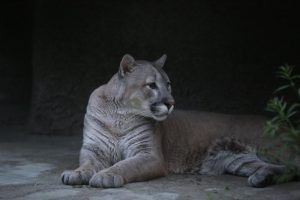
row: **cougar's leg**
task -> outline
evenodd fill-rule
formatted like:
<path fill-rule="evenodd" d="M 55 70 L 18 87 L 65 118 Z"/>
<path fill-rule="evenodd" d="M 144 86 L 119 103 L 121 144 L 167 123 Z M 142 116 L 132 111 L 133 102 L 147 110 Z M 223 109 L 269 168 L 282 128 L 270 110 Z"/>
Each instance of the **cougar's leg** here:
<path fill-rule="evenodd" d="M 152 134 L 152 130 L 145 126 L 142 131 L 136 131 L 129 135 L 120 142 L 120 146 L 123 146 L 123 150 L 122 154 L 124 159 L 116 163 L 110 167 L 100 171 L 93 176 L 89 184 L 93 187 L 102 187 L 106 188 L 113 187 L 120 187 L 127 183 L 135 181 L 143 181 L 151 179 L 157 177 L 162 176 L 166 173 L 158 135 Z"/>
<path fill-rule="evenodd" d="M 95 145 L 83 145 L 80 152 L 80 165 L 77 169 L 73 170 L 67 170 L 62 173 L 61 178 L 63 183 L 67 185 L 87 185 L 94 174 L 103 169 L 109 167 L 109 160 L 106 155 L 105 152 Z"/>
<path fill-rule="evenodd" d="M 165 172 L 164 166 L 161 160 L 155 156 L 149 155 L 143 155 L 141 154 L 121 161 L 110 167 L 106 169 L 100 171 L 93 176 L 89 184 L 93 187 L 105 187 L 103 188 L 120 187 L 124 185 L 124 184 L 136 181 L 143 181 L 151 179 L 165 175 L 166 171 Z"/>
<path fill-rule="evenodd" d="M 214 175 L 227 173 L 235 175 L 244 176 L 248 177 L 248 185 L 255 187 L 264 187 L 274 183 L 274 177 L 284 173 L 285 169 L 285 166 L 272 164 L 266 162 L 257 157 L 255 150 L 247 146 L 232 138 L 225 138 L 217 141 L 211 147 L 208 152 L 207 158 L 203 161 L 201 171 L 202 174 L 209 174 Z"/>

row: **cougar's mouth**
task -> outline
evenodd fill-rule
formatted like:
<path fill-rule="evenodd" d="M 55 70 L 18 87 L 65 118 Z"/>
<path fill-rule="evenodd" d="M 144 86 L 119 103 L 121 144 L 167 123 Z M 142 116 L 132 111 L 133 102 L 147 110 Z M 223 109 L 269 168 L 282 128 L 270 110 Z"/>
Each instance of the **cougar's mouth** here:
<path fill-rule="evenodd" d="M 150 107 L 150 109 L 153 114 L 155 119 L 158 120 L 162 120 L 166 119 L 169 114 L 173 111 L 174 106 L 172 105 L 170 105 L 170 106 L 163 103 L 153 103 Z"/>

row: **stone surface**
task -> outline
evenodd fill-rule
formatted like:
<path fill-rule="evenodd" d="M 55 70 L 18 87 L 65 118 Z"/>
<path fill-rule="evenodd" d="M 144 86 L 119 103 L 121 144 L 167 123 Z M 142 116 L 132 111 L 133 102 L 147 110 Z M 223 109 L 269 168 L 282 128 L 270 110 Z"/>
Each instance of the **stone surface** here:
<path fill-rule="evenodd" d="M 247 186 L 246 182 L 246 178 L 226 175 L 214 177 L 195 175 L 173 175 L 149 181 L 128 184 L 121 188 L 115 189 L 107 189 L 91 188 L 88 186 L 68 186 L 61 184 L 60 175 L 63 170 L 75 168 L 78 162 L 78 154 L 81 143 L 81 137 L 77 136 L 51 136 L 29 135 L 23 127 L 17 128 L 1 128 L 0 131 L 6 134 L 1 134 L 0 147 L 0 199 L 7 200 L 46 200 L 71 199 L 78 200 L 82 199 L 95 200 L 113 200 L 117 199 L 124 200 L 195 200 L 233 200 L 300 200 L 300 182 L 295 182 L 263 188 L 252 188 Z"/>

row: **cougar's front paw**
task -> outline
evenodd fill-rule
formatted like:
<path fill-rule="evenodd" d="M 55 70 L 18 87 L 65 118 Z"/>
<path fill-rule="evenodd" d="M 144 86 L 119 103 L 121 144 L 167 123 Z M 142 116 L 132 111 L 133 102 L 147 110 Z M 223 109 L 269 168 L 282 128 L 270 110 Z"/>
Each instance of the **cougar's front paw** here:
<path fill-rule="evenodd" d="M 124 178 L 121 176 L 117 174 L 112 173 L 98 172 L 93 176 L 89 182 L 89 185 L 92 187 L 110 188 L 114 188 L 123 186 L 125 183 Z"/>
<path fill-rule="evenodd" d="M 92 176 L 91 173 L 90 173 L 83 171 L 71 170 L 67 170 L 63 172 L 61 176 L 61 181 L 62 179 L 63 184 L 70 185 L 86 185 L 88 184 L 91 177 Z"/>

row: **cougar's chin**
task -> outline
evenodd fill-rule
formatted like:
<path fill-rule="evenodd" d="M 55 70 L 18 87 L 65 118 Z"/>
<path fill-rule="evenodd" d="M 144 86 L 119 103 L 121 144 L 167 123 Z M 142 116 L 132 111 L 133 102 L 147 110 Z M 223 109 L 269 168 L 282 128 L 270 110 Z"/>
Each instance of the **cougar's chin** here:
<path fill-rule="evenodd" d="M 165 120 L 172 111 L 174 107 L 175 106 L 170 107 L 170 110 L 166 105 L 162 104 L 152 104 L 150 107 L 150 109 L 152 114 L 152 118 L 158 121 L 160 121 Z"/>
<path fill-rule="evenodd" d="M 153 113 L 152 118 L 157 121 L 161 121 L 165 120 L 168 116 L 168 114 L 160 115 L 154 115 Z"/>

